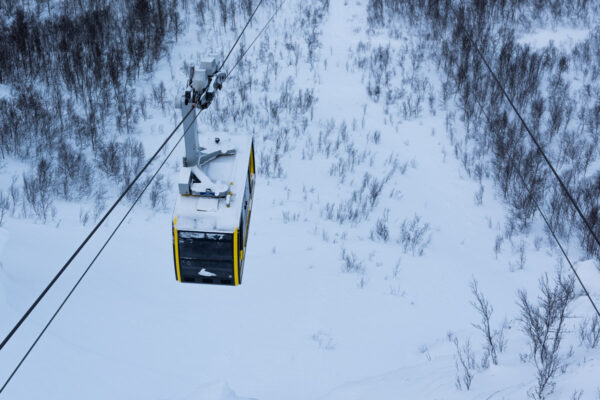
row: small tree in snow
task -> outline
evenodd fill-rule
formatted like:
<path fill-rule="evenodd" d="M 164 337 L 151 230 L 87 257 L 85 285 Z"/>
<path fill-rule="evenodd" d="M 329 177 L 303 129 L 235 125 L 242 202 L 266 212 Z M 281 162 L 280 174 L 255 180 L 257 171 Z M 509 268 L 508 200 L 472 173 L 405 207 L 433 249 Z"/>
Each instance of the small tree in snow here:
<path fill-rule="evenodd" d="M 455 358 L 457 374 L 456 379 L 456 387 L 461 391 L 464 385 L 465 390 L 470 390 L 472 382 L 477 365 L 474 352 L 471 346 L 470 340 L 468 338 L 462 345 L 459 341 L 458 338 L 454 337 L 453 342 L 456 348 L 456 354 Z"/>
<path fill-rule="evenodd" d="M 478 312 L 481 318 L 481 323 L 472 325 L 483 334 L 485 342 L 485 359 L 491 358 L 493 364 L 498 365 L 498 353 L 502 352 L 505 346 L 504 331 L 506 325 L 504 323 L 500 329 L 493 329 L 491 326 L 491 317 L 493 313 L 493 308 L 483 294 L 479 289 L 477 280 L 473 280 L 471 283 L 471 291 L 475 298 L 471 303 Z"/>
<path fill-rule="evenodd" d="M 573 278 L 568 278 L 558 273 L 552 285 L 546 273 L 540 280 L 539 285 L 541 293 L 538 297 L 538 304 L 535 304 L 528 299 L 526 291 L 519 291 L 519 304 L 521 311 L 521 318 L 522 328 L 529 340 L 531 348 L 530 357 L 536 368 L 537 384 L 528 393 L 531 399 L 542 400 L 554 391 L 554 380 L 557 374 L 564 366 L 564 358 L 560 352 L 560 347 L 565 331 L 565 321 L 569 317 L 568 308 L 575 295 Z"/>

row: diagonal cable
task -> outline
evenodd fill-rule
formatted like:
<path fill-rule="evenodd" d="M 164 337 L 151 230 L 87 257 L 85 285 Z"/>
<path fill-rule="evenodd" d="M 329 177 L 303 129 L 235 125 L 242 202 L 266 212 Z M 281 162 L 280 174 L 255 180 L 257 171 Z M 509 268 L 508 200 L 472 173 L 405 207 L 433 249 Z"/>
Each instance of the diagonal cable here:
<path fill-rule="evenodd" d="M 515 113 L 534 144 L 553 174 L 557 181 L 579 216 L 599 247 L 600 249 L 600 240 L 592 228 L 591 225 L 581 210 L 575 199 L 547 156 L 537 139 L 530 129 L 514 104 L 513 100 L 508 94 L 496 74 L 479 48 L 465 28 L 461 25 L 461 20 L 458 14 L 450 3 L 449 7 L 457 19 L 457 27 L 462 30 L 465 36 L 483 62 L 486 67 L 501 91 L 503 95 Z"/>
<path fill-rule="evenodd" d="M 561 243 L 550 222 L 543 211 L 539 203 L 534 196 L 533 187 L 528 185 L 519 168 L 518 167 L 514 169 L 523 187 L 528 191 L 532 199 L 546 226 L 554 240 L 570 267 L 570 268 L 583 289 L 586 296 L 589 300 L 599 318 L 600 316 L 600 311 L 591 295 L 577 271 Z M 480 102 L 476 100 L 477 103 L 489 124 L 491 119 Z"/>
<path fill-rule="evenodd" d="M 278 7 L 277 7 L 275 11 L 267 22 L 255 37 L 248 47 L 246 48 L 237 60 L 233 67 L 230 69 L 227 75 L 229 76 L 236 68 L 241 61 L 252 47 L 260 36 L 261 36 L 271 22 L 277 14 L 278 13 L 280 9 L 287 0 L 282 0 Z"/>
<path fill-rule="evenodd" d="M 120 202 L 131 189 L 140 177 L 165 146 L 191 112 L 191 109 L 177 125 L 161 145 L 145 164 L 134 178 L 104 215 L 94 227 L 67 261 L 40 294 L 19 320 L 0 344 L 0 352 L 28 317 L 31 313 L 70 265 L 75 258 L 89 241 L 99 228 L 106 220 Z"/>
<path fill-rule="evenodd" d="M 166 162 L 170 157 L 187 132 L 187 128 L 149 180 L 135 200 L 85 270 L 34 341 L 28 349 L 8 378 L 0 389 L 0 395 L 36 345 L 47 330 L 58 314 L 92 267 L 97 259 L 121 226 Z M 43 297 L 64 271 L 87 242 L 96 232 L 99 227 L 131 188 L 154 159 L 172 137 L 176 131 L 192 112 L 195 108 L 191 108 L 190 110 L 177 125 L 171 133 L 122 194 L 96 226 L 72 256 L 46 289 L 42 293 L 3 342 L 0 351 Z M 231 69 L 227 75 L 229 76 L 233 70 L 264 31 L 286 0 L 284 0 L 278 7 L 267 23 L 254 39 L 249 47 L 236 62 L 235 66 Z M 221 69 L 237 44 L 254 15 L 264 0 L 261 0 L 257 6 L 219 68 Z M 192 122 L 195 121 L 202 110 L 194 115 Z"/>
<path fill-rule="evenodd" d="M 10 340 L 36 307 L 66 270 L 75 258 L 89 241 L 112 212 L 134 185 L 143 173 L 173 136 L 184 121 L 190 114 L 192 110 L 190 110 L 182 119 L 152 156 L 142 168 L 126 188 L 83 241 L 63 266 L 53 278 L 19 320 L 0 344 L 0 352 Z M 227 55 L 219 67 L 218 71 L 220 71 L 246 30 L 255 14 L 258 10 L 264 0 L 261 0 L 256 7 L 230 49 Z"/>
<path fill-rule="evenodd" d="M 221 70 L 232 53 L 235 47 L 243 35 L 253 18 L 256 13 L 262 4 L 264 0 L 260 0 L 253 12 L 246 23 L 244 27 L 236 39 L 233 45 L 226 56 L 223 60 L 217 71 L 217 72 L 221 71 Z"/>
<path fill-rule="evenodd" d="M 179 138 L 173 147 L 152 176 L 147 182 L 127 211 L 116 226 L 85 270 L 51 317 L 42 330 L 38 335 L 35 340 L 30 346 L 19 362 L 0 389 L 0 394 L 1 394 L 42 337 L 45 333 L 63 307 L 77 288 L 113 237 L 134 208 L 150 185 L 172 154 L 185 135 L 187 129 Z M 197 112 L 192 122 L 193 122 L 201 112 Z"/>

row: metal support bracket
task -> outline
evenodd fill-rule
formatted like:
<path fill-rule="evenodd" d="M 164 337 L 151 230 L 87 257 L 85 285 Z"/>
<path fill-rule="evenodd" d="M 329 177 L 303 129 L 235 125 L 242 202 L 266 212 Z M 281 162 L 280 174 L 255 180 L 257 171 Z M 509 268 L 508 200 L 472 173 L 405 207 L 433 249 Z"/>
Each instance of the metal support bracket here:
<path fill-rule="evenodd" d="M 201 62 L 198 69 L 191 65 L 187 87 L 183 97 L 176 101 L 176 106 L 181 109 L 182 116 L 187 117 L 184 121 L 185 137 L 185 156 L 183 160 L 184 167 L 181 172 L 178 184 L 180 194 L 187 195 L 218 198 L 225 197 L 230 193 L 229 185 L 213 181 L 207 174 L 204 167 L 212 161 L 222 156 L 235 155 L 235 149 L 227 149 L 219 145 L 220 139 L 215 137 L 215 145 L 205 148 L 199 146 L 197 128 L 194 111 L 190 112 L 194 108 L 206 109 L 210 106 L 217 90 L 221 89 L 227 73 L 217 71 L 218 64 L 216 58 L 210 58 Z"/>

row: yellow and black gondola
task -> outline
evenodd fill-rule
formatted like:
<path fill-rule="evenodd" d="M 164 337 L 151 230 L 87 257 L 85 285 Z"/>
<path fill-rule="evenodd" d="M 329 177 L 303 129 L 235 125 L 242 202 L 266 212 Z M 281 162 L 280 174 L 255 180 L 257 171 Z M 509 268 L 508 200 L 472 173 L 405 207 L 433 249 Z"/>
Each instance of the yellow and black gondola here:
<path fill-rule="evenodd" d="M 252 139 L 241 135 L 232 135 L 225 141 L 219 141 L 220 146 L 228 149 L 229 153 L 222 151 L 223 155 L 215 158 L 205 165 L 201 175 L 208 177 L 213 181 L 229 182 L 229 190 L 226 196 L 219 197 L 204 193 L 194 194 L 194 192 L 178 196 L 173 217 L 173 248 L 176 279 L 181 282 L 228 285 L 240 285 L 242 280 L 253 198 L 255 177 L 254 149 Z M 191 187 L 197 182 L 192 182 Z"/>

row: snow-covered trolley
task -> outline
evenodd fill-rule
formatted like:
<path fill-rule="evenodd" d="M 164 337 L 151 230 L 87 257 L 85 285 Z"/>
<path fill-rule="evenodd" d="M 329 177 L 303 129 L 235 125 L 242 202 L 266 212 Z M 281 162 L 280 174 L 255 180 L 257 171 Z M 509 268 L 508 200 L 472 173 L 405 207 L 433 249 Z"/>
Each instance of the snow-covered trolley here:
<path fill-rule="evenodd" d="M 172 227 L 175 273 L 178 281 L 183 282 L 228 285 L 239 285 L 242 281 L 245 253 L 254 192 L 255 170 L 253 142 L 251 137 L 240 134 L 223 136 L 205 135 L 199 141 L 195 120 L 195 110 L 188 114 L 191 107 L 199 107 L 202 98 L 193 92 L 187 93 L 179 103 L 183 116 L 189 115 L 184 121 L 186 153 L 178 181 L 179 193 L 174 210 Z M 214 63 L 206 66 L 204 62 L 200 74 L 203 80 L 206 71 L 217 71 Z M 193 91 L 199 91 L 193 79 L 200 72 L 192 70 L 190 82 Z M 208 92 L 214 79 L 209 72 L 204 92 Z"/>

